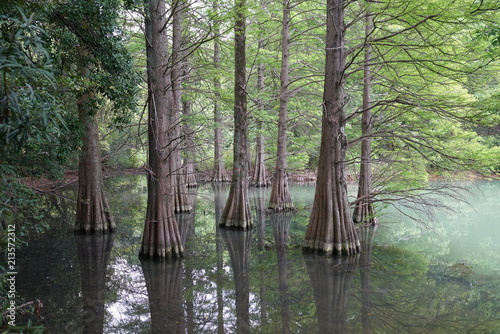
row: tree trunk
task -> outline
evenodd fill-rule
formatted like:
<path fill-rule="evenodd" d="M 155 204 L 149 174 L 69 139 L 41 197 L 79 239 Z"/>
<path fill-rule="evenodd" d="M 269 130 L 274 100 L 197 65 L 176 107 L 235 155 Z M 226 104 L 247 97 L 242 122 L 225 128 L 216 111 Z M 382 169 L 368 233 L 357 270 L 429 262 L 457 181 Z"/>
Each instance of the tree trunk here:
<path fill-rule="evenodd" d="M 327 9 L 326 60 L 321 144 L 314 203 L 305 239 L 304 249 L 327 253 L 350 254 L 359 252 L 360 243 L 351 215 L 347 191 L 347 182 L 345 172 L 345 155 L 347 143 L 344 131 L 344 106 L 345 102 L 344 89 L 344 71 L 346 60 L 344 33 L 344 0 L 328 0 Z"/>
<path fill-rule="evenodd" d="M 221 58 L 220 51 L 220 46 L 219 39 L 220 31 L 217 21 L 214 26 L 214 66 L 215 70 L 214 83 L 214 173 L 212 181 L 215 182 L 225 182 L 229 181 L 225 168 L 223 154 L 223 137 L 221 128 L 222 126 L 222 119 L 220 102 L 221 100 L 221 90 L 220 73 L 219 75 Z M 219 10 L 218 4 L 218 0 L 214 0 L 213 7 L 215 14 L 218 14 Z"/>
<path fill-rule="evenodd" d="M 167 95 L 167 88 L 171 85 L 170 76 L 164 75 L 168 67 L 168 53 L 167 32 L 164 28 L 166 23 L 164 0 L 148 0 L 148 7 L 149 11 L 145 21 L 146 31 L 146 40 L 148 83 L 149 94 L 148 99 L 149 166 L 147 178 L 148 182 L 148 200 L 145 225 L 140 254 L 143 257 L 153 257 L 161 259 L 183 256 L 183 247 L 174 212 L 174 199 L 172 174 L 170 169 L 171 165 L 166 161 L 172 156 L 171 134 L 168 122 L 168 111 L 172 102 Z"/>
<path fill-rule="evenodd" d="M 191 128 L 188 124 L 184 124 L 183 130 L 184 132 L 184 150 L 186 155 L 183 168 L 184 176 L 185 181 L 188 188 L 196 188 L 198 185 L 195 173 L 195 163 L 193 157 L 195 153 L 194 148 L 195 144 L 193 132 Z M 183 112 L 186 117 L 189 117 L 191 114 L 191 102 L 187 100 L 183 102 Z M 184 72 L 187 73 L 187 71 Z"/>
<path fill-rule="evenodd" d="M 256 139 L 256 148 L 255 167 L 252 179 L 252 185 L 256 187 L 266 187 L 269 185 L 269 181 L 267 179 L 267 175 L 265 161 L 264 138 L 263 134 L 261 132 L 261 122 L 259 122 L 259 133 Z"/>
<path fill-rule="evenodd" d="M 371 94 L 372 78 L 370 66 L 371 60 L 371 46 L 369 42 L 369 37 L 373 29 L 372 16 L 368 7 L 368 1 L 366 1 L 365 26 L 366 45 L 365 46 L 364 73 L 363 100 L 362 127 L 361 161 L 357 199 L 355 205 L 353 217 L 355 223 L 364 223 L 368 225 L 375 225 L 377 220 L 375 216 L 375 212 L 372 201 L 372 186 L 373 180 L 371 166 L 371 145 L 372 125 Z"/>
<path fill-rule="evenodd" d="M 290 193 L 288 184 L 287 147 L 287 119 L 289 96 L 288 88 L 289 82 L 289 49 L 290 35 L 289 31 L 290 17 L 290 4 L 289 0 L 283 0 L 282 40 L 282 59 L 280 79 L 281 83 L 280 90 L 280 104 L 279 109 L 278 132 L 277 157 L 271 194 L 269 204 L 269 208 L 275 211 L 284 211 L 293 210 L 294 208 Z"/>
<path fill-rule="evenodd" d="M 247 229 L 253 227 L 252 215 L 250 209 L 248 193 L 248 166 L 247 149 L 248 145 L 247 138 L 247 114 L 246 83 L 246 67 L 245 32 L 246 28 L 245 19 L 245 0 L 236 0 L 235 39 L 235 78 L 234 101 L 234 113 L 233 172 L 230 191 L 221 219 L 221 225 L 225 227 L 230 227 Z"/>
<path fill-rule="evenodd" d="M 91 88 L 86 88 L 82 94 L 78 96 L 77 106 L 79 115 L 79 119 L 83 130 L 82 147 L 79 162 L 79 177 L 75 227 L 75 231 L 86 232 L 93 232 L 98 231 L 103 232 L 112 231 L 116 228 L 103 187 L 103 177 L 101 161 L 101 152 L 99 138 L 97 119 L 97 114 L 94 105 L 94 93 Z M 78 73 L 83 78 L 88 78 L 92 69 L 89 61 L 90 53 L 83 47 L 79 47 L 77 51 L 78 59 Z"/>
<path fill-rule="evenodd" d="M 168 160 L 171 165 L 171 172 L 174 174 L 172 179 L 174 188 L 175 199 L 174 203 L 175 207 L 174 211 L 178 213 L 191 211 L 187 196 L 187 184 L 184 175 L 181 158 L 181 119 L 180 115 L 182 94 L 182 63 L 183 59 L 182 44 L 182 21 L 183 1 L 179 0 L 175 0 L 173 5 L 172 36 L 171 74 L 171 86 L 167 88 L 172 90 L 172 107 L 169 113 L 170 117 L 169 124 L 169 130 L 171 134 L 172 153 Z"/>
<path fill-rule="evenodd" d="M 254 172 L 252 178 L 252 185 L 256 187 L 265 187 L 269 185 L 269 181 L 267 179 L 267 172 L 265 162 L 264 137 L 262 131 L 262 121 L 258 121 L 258 133 L 256 139 L 256 148 L 255 165 Z M 265 88 L 264 83 L 264 64 L 260 63 L 258 67 L 257 86 L 259 94 L 261 94 Z M 257 108 L 258 108 L 260 112 L 265 112 L 265 106 L 263 101 L 261 97 L 259 96 Z M 259 49 L 263 49 L 263 43 L 261 39 L 258 44 Z"/>

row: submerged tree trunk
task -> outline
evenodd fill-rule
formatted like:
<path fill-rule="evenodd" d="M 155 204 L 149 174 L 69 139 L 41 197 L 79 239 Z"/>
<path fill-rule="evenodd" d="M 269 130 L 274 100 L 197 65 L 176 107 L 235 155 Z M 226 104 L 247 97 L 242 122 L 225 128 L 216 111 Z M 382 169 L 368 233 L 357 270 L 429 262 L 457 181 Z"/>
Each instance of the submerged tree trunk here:
<path fill-rule="evenodd" d="M 350 254 L 359 252 L 360 244 L 352 219 L 347 191 L 347 182 L 345 172 L 345 155 L 347 142 L 344 131 L 344 106 L 345 102 L 344 89 L 344 71 L 346 60 L 344 33 L 344 0 L 328 0 L 327 8 L 326 60 L 322 125 L 322 135 L 315 195 L 312 211 L 305 238 L 304 249 L 327 253 Z"/>
<path fill-rule="evenodd" d="M 365 48 L 364 71 L 363 102 L 362 125 L 361 158 L 361 163 L 359 177 L 358 193 L 353 214 L 354 223 L 363 223 L 369 225 L 375 225 L 377 220 L 375 216 L 375 212 L 372 201 L 372 185 L 373 181 L 371 165 L 371 145 L 372 125 L 371 94 L 372 78 L 370 66 L 371 60 L 371 46 L 369 42 L 369 37 L 373 29 L 372 17 L 368 7 L 368 1 L 365 2 L 367 6 L 365 16 L 365 29 L 366 43 Z"/>
<path fill-rule="evenodd" d="M 246 5 L 245 0 L 236 0 L 235 41 L 235 77 L 234 100 L 234 131 L 233 152 L 234 156 L 233 165 L 233 172 L 230 191 L 221 219 L 221 225 L 225 227 L 230 227 L 246 229 L 253 227 L 252 215 L 250 209 L 248 193 L 248 164 L 247 149 L 248 145 L 247 132 L 247 109 L 246 86 L 246 56 L 245 35 L 246 27 L 244 14 Z"/>
<path fill-rule="evenodd" d="M 79 161 L 79 174 L 76 215 L 75 227 L 75 231 L 88 232 L 93 232 L 97 231 L 102 232 L 112 231 L 116 228 L 103 187 L 103 175 L 101 161 L 101 152 L 98 129 L 97 116 L 93 100 L 95 97 L 91 88 L 86 88 L 78 98 L 77 105 L 80 123 L 82 124 L 83 137 L 82 139 L 83 143 Z M 78 56 L 78 73 L 83 78 L 88 78 L 91 70 L 90 59 L 90 54 L 84 47 L 80 47 L 77 52 Z"/>
<path fill-rule="evenodd" d="M 281 81 L 278 129 L 277 157 L 271 194 L 269 204 L 269 208 L 275 211 L 285 211 L 294 209 L 293 203 L 291 198 L 288 184 L 287 147 L 287 119 L 289 96 L 288 86 L 289 84 L 289 49 L 290 35 L 289 31 L 290 17 L 290 4 L 289 0 L 283 0 L 282 40 L 282 60 L 280 80 Z"/>
<path fill-rule="evenodd" d="M 146 40 L 148 83 L 149 94 L 148 99 L 149 166 L 147 178 L 148 184 L 148 199 L 145 225 L 140 254 L 141 257 L 153 257 L 161 259 L 183 256 L 183 247 L 174 212 L 174 198 L 171 165 L 166 161 L 171 157 L 172 151 L 170 133 L 168 129 L 168 111 L 172 102 L 167 96 L 167 89 L 170 85 L 170 77 L 163 74 L 167 71 L 168 63 L 168 52 L 167 33 L 164 28 L 166 23 L 164 0 L 148 0 L 148 14 L 145 21 L 146 31 Z"/>
<path fill-rule="evenodd" d="M 219 75 L 221 58 L 220 51 L 220 44 L 219 40 L 220 30 L 217 22 L 215 22 L 214 27 L 214 56 L 213 54 L 215 72 L 214 81 L 214 174 L 212 180 L 214 182 L 225 182 L 229 181 L 225 168 L 223 154 L 222 118 L 221 111 L 221 90 L 220 73 Z M 216 15 L 219 13 L 218 0 L 213 0 L 213 9 Z"/>

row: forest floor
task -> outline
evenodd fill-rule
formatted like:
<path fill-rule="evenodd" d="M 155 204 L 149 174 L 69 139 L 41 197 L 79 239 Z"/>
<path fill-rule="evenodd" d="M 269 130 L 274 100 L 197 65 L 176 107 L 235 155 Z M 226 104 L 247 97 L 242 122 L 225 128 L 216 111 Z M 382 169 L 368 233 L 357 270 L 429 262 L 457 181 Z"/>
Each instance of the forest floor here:
<path fill-rule="evenodd" d="M 31 177 L 23 178 L 21 182 L 26 186 L 35 190 L 39 192 L 46 192 L 55 191 L 62 188 L 74 185 L 76 186 L 78 179 L 78 170 L 67 170 L 60 179 L 48 179 L 44 177 Z M 145 170 L 142 168 L 134 168 L 132 169 L 124 169 L 116 170 L 104 171 L 104 177 L 131 175 L 145 174 Z"/>

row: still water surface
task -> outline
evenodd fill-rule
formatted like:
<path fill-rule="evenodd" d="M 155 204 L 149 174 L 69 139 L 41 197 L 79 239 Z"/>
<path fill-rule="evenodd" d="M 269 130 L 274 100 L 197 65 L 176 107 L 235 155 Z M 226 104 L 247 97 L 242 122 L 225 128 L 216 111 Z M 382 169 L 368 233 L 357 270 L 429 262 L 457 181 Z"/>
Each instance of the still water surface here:
<path fill-rule="evenodd" d="M 44 325 L 48 333 L 500 333 L 500 181 L 483 181 L 464 185 L 472 191 L 468 196 L 470 206 L 452 200 L 446 201 L 455 211 L 437 215 L 437 222 L 427 221 L 429 228 L 408 220 L 405 215 L 388 209 L 376 228 L 359 228 L 364 250 L 358 256 L 349 258 L 303 255 L 301 247 L 314 195 L 314 185 L 292 185 L 292 197 L 298 210 L 294 216 L 271 214 L 265 212 L 269 189 L 251 189 L 255 228 L 248 232 L 219 229 L 217 223 L 228 193 L 228 186 L 206 184 L 190 194 L 195 210 L 191 213 L 177 216 L 182 235 L 186 242 L 184 259 L 164 262 L 139 262 L 138 255 L 146 203 L 146 185 L 144 175 L 107 179 L 108 194 L 119 230 L 113 236 L 73 235 L 74 195 L 69 189 L 63 197 L 51 198 L 51 211 L 54 229 L 35 240 L 18 253 L 18 292 L 27 300 L 40 299 L 43 303 L 42 318 L 34 321 Z"/>

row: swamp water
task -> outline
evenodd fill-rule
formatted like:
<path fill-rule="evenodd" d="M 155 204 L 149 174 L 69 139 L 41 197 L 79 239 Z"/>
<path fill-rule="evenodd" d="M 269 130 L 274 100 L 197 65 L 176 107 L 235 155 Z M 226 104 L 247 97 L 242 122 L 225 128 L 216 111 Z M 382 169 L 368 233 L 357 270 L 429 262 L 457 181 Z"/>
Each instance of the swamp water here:
<path fill-rule="evenodd" d="M 114 235 L 73 235 L 72 228 L 74 209 L 73 193 L 69 191 L 62 197 L 52 197 L 50 210 L 55 228 L 30 242 L 28 246 L 17 252 L 17 294 L 26 300 L 40 299 L 43 305 L 40 319 L 34 319 L 34 323 L 44 325 L 47 333 L 345 333 L 500 333 L 500 181 L 482 181 L 468 185 L 470 206 L 458 202 L 448 201 L 455 212 L 440 215 L 430 229 L 408 220 L 402 213 L 383 216 L 377 228 L 359 228 L 363 246 L 361 254 L 352 258 L 303 255 L 301 248 L 314 195 L 314 185 L 291 185 L 292 197 L 298 210 L 294 216 L 265 213 L 269 189 L 250 189 L 255 225 L 250 232 L 219 229 L 216 222 L 224 206 L 229 186 L 204 185 L 189 195 L 196 207 L 192 213 L 177 216 L 181 233 L 186 242 L 184 259 L 164 262 L 142 262 L 138 259 L 146 202 L 146 182 L 144 176 L 111 177 L 107 182 L 108 195 L 118 228 Z"/>

